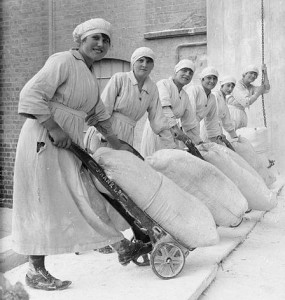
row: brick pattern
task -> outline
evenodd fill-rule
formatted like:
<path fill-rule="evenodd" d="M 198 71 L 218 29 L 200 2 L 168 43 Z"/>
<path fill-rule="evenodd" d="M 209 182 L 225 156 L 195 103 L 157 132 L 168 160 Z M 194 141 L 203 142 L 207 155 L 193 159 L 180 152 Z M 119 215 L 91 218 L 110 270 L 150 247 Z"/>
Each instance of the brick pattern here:
<path fill-rule="evenodd" d="M 1 64 L 0 65 L 0 167 L 0 176 L 1 180 L 0 187 L 1 192 L 0 197 L 0 206 L 12 207 L 12 201 L 13 173 L 16 146 L 20 130 L 24 120 L 17 113 L 19 93 L 26 81 L 42 66 L 48 55 L 48 18 L 47 1 L 31 0 L 27 1 L 15 0 L 1 0 L 0 17 L 1 36 L 0 49 Z"/>
<path fill-rule="evenodd" d="M 17 114 L 18 99 L 20 91 L 24 85 L 42 66 L 48 57 L 50 48 L 49 42 L 52 37 L 54 52 L 63 51 L 75 46 L 72 40 L 72 32 L 77 24 L 94 17 L 102 17 L 111 22 L 113 26 L 113 32 L 112 45 L 107 57 L 120 59 L 129 61 L 132 53 L 137 47 L 144 46 L 151 47 L 157 54 L 156 64 L 152 78 L 156 80 L 170 76 L 175 62 L 175 52 L 178 44 L 189 42 L 189 37 L 185 37 L 148 41 L 144 39 L 144 32 L 193 27 L 206 26 L 206 0 L 107 0 L 92 1 L 88 0 L 31 0 L 27 1 L 17 0 L 1 0 L 0 7 L 0 26 L 1 30 L 0 43 L 0 167 L 0 206 L 12 207 L 13 171 L 17 141 L 24 119 Z M 48 22 L 51 18 L 53 20 L 52 24 Z M 53 11 L 49 10 L 53 6 Z"/>

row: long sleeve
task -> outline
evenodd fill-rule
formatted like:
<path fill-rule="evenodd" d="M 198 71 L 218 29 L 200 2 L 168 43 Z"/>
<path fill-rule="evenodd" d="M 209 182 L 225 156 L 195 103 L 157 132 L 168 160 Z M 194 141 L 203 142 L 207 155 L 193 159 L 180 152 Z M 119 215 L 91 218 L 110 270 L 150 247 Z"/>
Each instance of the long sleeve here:
<path fill-rule="evenodd" d="M 107 112 L 111 115 L 113 113 L 116 100 L 119 94 L 122 83 L 121 81 L 120 83 L 120 77 L 116 74 L 112 76 L 105 87 L 101 95 L 101 98 L 105 107 L 106 107 Z"/>
<path fill-rule="evenodd" d="M 181 118 L 181 124 L 183 129 L 186 133 L 196 145 L 198 143 L 201 141 L 200 134 L 200 127 L 199 123 L 196 118 L 196 116 L 192 110 L 191 107 L 190 102 L 189 105 L 186 110 L 185 110 L 183 115 Z"/>
<path fill-rule="evenodd" d="M 51 114 L 48 102 L 53 98 L 56 91 L 59 86 L 65 82 L 68 77 L 68 73 L 69 65 L 67 56 L 60 53 L 58 53 L 51 56 L 47 61 L 41 70 L 25 85 L 20 94 L 20 98 L 19 102 L 18 113 L 20 114 L 38 116 L 44 115 L 46 120 Z"/>
<path fill-rule="evenodd" d="M 196 117 L 196 121 L 197 119 L 197 114 L 196 99 L 198 96 L 198 89 L 196 89 L 196 86 L 190 86 L 187 90 L 187 92 L 186 90 L 189 100 L 193 113 Z M 200 121 L 199 119 L 198 121 Z"/>
<path fill-rule="evenodd" d="M 207 133 L 209 138 L 215 137 L 219 135 L 220 135 L 220 130 L 218 114 L 217 107 L 213 94 L 211 94 L 211 102 L 209 102 L 209 111 L 204 120 L 205 120 L 205 125 Z"/>
<path fill-rule="evenodd" d="M 170 106 L 167 106 L 163 107 L 163 112 L 165 117 L 167 118 L 168 122 L 170 128 L 178 124 L 177 123 L 177 122 L 175 117 Z"/>
<path fill-rule="evenodd" d="M 101 99 L 99 93 L 99 89 L 98 92 L 98 96 L 97 94 L 98 99 L 97 103 L 95 105 L 92 109 L 88 114 L 85 120 L 88 126 L 96 126 L 100 122 L 102 122 L 110 118 L 110 115 L 106 109 Z"/>
<path fill-rule="evenodd" d="M 225 104 L 224 110 L 225 114 L 223 118 L 221 119 L 223 128 L 228 132 L 229 132 L 235 129 L 234 121 L 231 118 L 231 116 L 228 108 Z"/>
<path fill-rule="evenodd" d="M 248 90 L 242 83 L 238 82 L 233 92 L 231 97 L 228 98 L 228 104 L 231 105 L 237 106 L 240 105 L 244 108 L 248 107 L 251 103 L 250 102 L 250 98 L 253 94 L 254 93 L 254 89 Z"/>
<path fill-rule="evenodd" d="M 170 126 L 166 117 L 164 116 L 161 104 L 159 98 L 158 90 L 156 89 L 154 93 L 152 101 L 150 101 L 150 104 L 147 110 L 148 112 L 148 118 L 150 122 L 150 125 L 154 133 L 158 134 L 162 131 L 170 128 Z"/>
<path fill-rule="evenodd" d="M 234 122 L 231 117 L 228 107 L 226 103 L 226 99 L 222 92 L 221 91 L 217 91 L 212 94 L 214 94 L 217 106 L 219 121 L 220 119 L 220 125 L 228 132 L 232 131 L 235 129 L 235 125 Z"/>
<path fill-rule="evenodd" d="M 110 119 L 108 119 L 106 120 L 97 122 L 95 126 L 98 131 L 105 137 L 110 137 L 108 136 L 114 135 L 114 133 L 112 129 L 112 125 L 110 121 Z"/>
<path fill-rule="evenodd" d="M 174 141 L 174 139 L 170 131 L 171 124 L 169 124 L 167 117 L 164 115 L 160 100 L 159 99 L 159 94 L 157 89 L 156 88 L 153 99 L 150 103 L 150 105 L 148 109 L 148 117 L 150 124 L 151 127 L 154 133 L 159 135 L 163 148 L 175 148 L 177 147 Z"/>

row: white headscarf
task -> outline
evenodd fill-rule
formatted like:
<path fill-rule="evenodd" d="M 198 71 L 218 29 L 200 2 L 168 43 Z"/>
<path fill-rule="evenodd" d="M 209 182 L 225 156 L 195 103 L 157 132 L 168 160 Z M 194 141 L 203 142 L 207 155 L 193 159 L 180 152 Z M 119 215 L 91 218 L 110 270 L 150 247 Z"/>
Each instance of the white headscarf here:
<path fill-rule="evenodd" d="M 210 66 L 209 66 L 205 68 L 204 68 L 200 74 L 200 79 L 203 79 L 204 77 L 213 75 L 217 77 L 217 79 L 219 75 L 217 71 L 214 67 Z"/>
<path fill-rule="evenodd" d="M 106 34 L 110 39 L 111 41 L 111 24 L 105 20 L 101 18 L 95 18 L 84 22 L 80 24 L 74 29 L 73 34 L 73 38 L 75 42 L 80 43 L 83 39 L 89 35 L 97 33 Z"/>
<path fill-rule="evenodd" d="M 232 83 L 236 84 L 236 79 L 232 76 L 225 76 L 221 78 L 220 83 L 221 86 L 227 83 Z"/>
<path fill-rule="evenodd" d="M 136 61 L 142 57 L 148 57 L 152 59 L 153 61 L 155 60 L 155 56 L 154 51 L 147 47 L 139 47 L 141 48 L 137 48 L 133 53 L 131 57 L 131 63 L 132 67 L 133 65 Z"/>
<path fill-rule="evenodd" d="M 195 66 L 193 62 L 191 60 L 187 59 L 183 59 L 181 60 L 176 64 L 174 68 L 174 72 L 176 73 L 180 70 L 184 68 L 188 68 L 192 70 L 194 74 L 195 70 Z"/>
<path fill-rule="evenodd" d="M 244 75 L 249 72 L 253 72 L 257 73 L 257 77 L 259 75 L 259 71 L 257 67 L 254 65 L 249 65 L 245 68 L 244 69 L 242 75 Z"/>

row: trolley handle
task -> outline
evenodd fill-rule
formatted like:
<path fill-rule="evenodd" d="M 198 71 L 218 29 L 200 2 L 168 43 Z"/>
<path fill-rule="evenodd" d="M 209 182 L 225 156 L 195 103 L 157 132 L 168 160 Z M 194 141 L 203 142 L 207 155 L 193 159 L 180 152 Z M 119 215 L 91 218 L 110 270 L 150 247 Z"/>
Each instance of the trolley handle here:
<path fill-rule="evenodd" d="M 187 146 L 188 150 L 188 152 L 197 157 L 203 160 L 205 159 L 203 157 L 190 138 L 184 134 L 185 135 L 180 135 L 174 134 L 175 138 L 181 141 Z"/>
<path fill-rule="evenodd" d="M 223 142 L 226 146 L 227 147 L 233 151 L 235 152 L 235 150 L 231 143 L 228 141 L 224 135 L 220 135 L 216 137 L 218 138 L 216 139 L 218 139 Z"/>

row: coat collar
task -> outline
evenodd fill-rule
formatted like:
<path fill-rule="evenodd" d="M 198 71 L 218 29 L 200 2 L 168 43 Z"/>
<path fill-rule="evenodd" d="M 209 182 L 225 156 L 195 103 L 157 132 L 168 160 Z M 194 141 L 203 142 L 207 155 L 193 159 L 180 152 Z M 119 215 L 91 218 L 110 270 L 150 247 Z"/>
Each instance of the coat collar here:
<path fill-rule="evenodd" d="M 149 94 L 150 88 L 151 79 L 148 77 L 147 77 L 142 88 L 142 90 L 143 90 Z M 127 72 L 128 76 L 131 81 L 133 85 L 138 85 L 137 79 L 136 79 L 134 74 L 133 71 L 129 71 L 131 72 Z"/>

